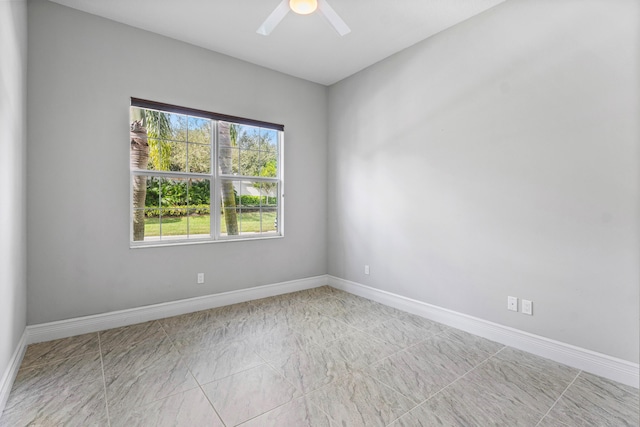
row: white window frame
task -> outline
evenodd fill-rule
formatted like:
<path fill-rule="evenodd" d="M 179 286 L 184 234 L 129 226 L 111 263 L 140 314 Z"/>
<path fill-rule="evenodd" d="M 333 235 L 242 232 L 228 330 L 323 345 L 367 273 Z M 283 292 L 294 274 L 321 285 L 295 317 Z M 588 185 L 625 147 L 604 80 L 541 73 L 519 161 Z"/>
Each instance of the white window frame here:
<path fill-rule="evenodd" d="M 284 237 L 284 175 L 283 171 L 284 151 L 284 126 L 271 123 L 214 113 L 134 98 L 131 98 L 131 107 L 159 111 L 172 114 L 179 114 L 199 118 L 203 118 L 211 121 L 211 166 L 209 174 L 188 172 L 167 171 L 130 169 L 129 195 L 130 227 L 129 234 L 130 248 L 137 248 L 200 244 L 220 242 L 275 239 Z M 133 241 L 133 221 L 134 217 L 133 202 L 133 177 L 143 175 L 147 177 L 185 179 L 208 179 L 210 183 L 210 237 L 173 238 L 143 241 Z M 277 131 L 277 177 L 266 177 L 229 174 L 222 174 L 219 169 L 218 124 L 222 120 L 233 124 L 248 125 Z M 225 180 L 275 183 L 277 187 L 276 195 L 277 199 L 276 215 L 277 225 L 276 231 L 271 231 L 255 233 L 247 232 L 236 235 L 221 235 L 221 222 L 223 217 L 220 212 L 222 204 L 221 183 Z"/>

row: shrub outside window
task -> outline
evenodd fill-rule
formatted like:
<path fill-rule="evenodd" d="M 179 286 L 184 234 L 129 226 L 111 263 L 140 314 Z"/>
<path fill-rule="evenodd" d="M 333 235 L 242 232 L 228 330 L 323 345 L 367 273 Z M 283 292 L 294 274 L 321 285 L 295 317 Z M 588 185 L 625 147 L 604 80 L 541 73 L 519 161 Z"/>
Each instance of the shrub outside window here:
<path fill-rule="evenodd" d="M 283 126 L 132 98 L 130 111 L 131 247 L 225 240 L 278 237 L 283 235 L 282 201 L 283 196 L 282 165 Z"/>

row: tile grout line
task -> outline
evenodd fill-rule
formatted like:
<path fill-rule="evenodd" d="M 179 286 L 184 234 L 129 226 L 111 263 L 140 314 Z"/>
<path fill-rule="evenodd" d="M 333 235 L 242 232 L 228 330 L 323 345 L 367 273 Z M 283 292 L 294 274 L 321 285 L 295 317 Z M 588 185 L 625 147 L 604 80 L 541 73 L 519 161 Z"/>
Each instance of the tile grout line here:
<path fill-rule="evenodd" d="M 551 406 L 548 411 L 544 414 L 542 416 L 538 422 L 535 427 L 539 426 L 540 422 L 549 414 L 552 409 L 565 393 L 569 388 L 576 380 L 582 371 L 578 371 L 578 372 L 574 378 L 567 386 L 564 390 Z M 508 346 L 504 345 L 501 349 L 496 352 L 491 356 L 485 360 L 482 364 L 478 365 L 478 367 L 486 363 L 490 360 L 495 358 L 498 354 L 509 348 L 513 349 L 513 347 Z M 512 362 L 504 360 L 494 359 L 500 362 L 511 364 Z M 534 411 L 538 414 L 538 411 L 526 404 L 529 410 Z M 564 426 L 566 424 L 560 423 Z"/>
<path fill-rule="evenodd" d="M 189 372 L 209 403 L 216 414 L 223 424 L 226 426 L 226 424 L 202 387 L 205 385 L 213 383 L 243 372 L 265 365 L 280 376 L 295 389 L 299 389 L 288 380 L 262 356 L 252 349 L 251 350 L 263 363 L 258 365 L 249 367 L 217 379 L 201 384 L 195 377 L 189 366 L 185 363 Z M 284 403 L 263 413 L 257 415 L 249 419 L 242 421 L 243 424 L 270 411 L 290 403 L 294 400 L 292 399 Z M 241 343 L 248 343 L 247 339 L 233 339 L 229 340 L 225 340 L 224 344 Z M 174 348 L 173 339 L 169 336 L 161 325 L 160 325 L 169 338 Z M 176 351 L 180 354 L 181 360 L 185 355 L 176 348 Z M 262 307 L 254 305 L 258 310 L 265 311 Z M 302 398 L 305 394 L 303 393 L 302 395 L 296 398 Z M 202 352 L 208 350 L 200 350 L 196 352 Z M 227 326 L 222 325 L 223 329 Z"/>
<path fill-rule="evenodd" d="M 297 391 L 299 391 L 302 393 L 300 396 L 293 398 L 288 401 L 257 415 L 249 419 L 243 421 L 238 424 L 242 424 L 263 415 L 276 409 L 291 403 L 292 402 L 305 396 L 305 394 L 300 390 L 280 372 L 272 366 L 263 358 L 255 352 L 254 353 L 265 362 L 264 365 L 270 369 L 278 375 L 282 377 L 282 379 Z"/>
<path fill-rule="evenodd" d="M 368 333 L 362 328 L 350 324 L 341 319 L 332 316 L 322 309 L 322 307 L 314 304 L 312 300 L 308 301 L 320 315 L 344 324 L 358 332 L 344 333 L 323 345 L 326 345 L 344 338 L 354 333 L 362 333 L 385 343 L 389 342 L 374 336 Z M 369 377 L 386 388 L 404 397 L 413 403 L 413 399 L 396 390 L 392 387 L 367 373 L 361 369 L 356 369 L 354 371 L 337 378 L 327 384 L 324 384 L 307 393 L 303 392 L 301 398 L 337 382 L 343 378 L 358 372 Z M 391 422 L 393 422 L 404 416 L 416 408 L 437 395 L 442 391 L 449 387 L 483 364 L 504 349 L 503 347 L 493 354 L 487 353 L 488 357 L 480 363 L 455 380 L 438 391 L 424 401 L 417 404 Z M 450 328 L 446 326 L 444 330 L 437 332 L 430 332 L 430 335 L 424 339 L 405 348 L 401 348 L 392 354 L 381 359 L 371 364 L 372 365 L 382 362 L 381 361 L 414 347 L 430 338 L 444 334 Z M 270 362 L 259 354 L 255 353 L 264 361 L 266 365 L 279 374 L 282 375 L 278 369 L 272 366 Z M 324 414 L 328 416 L 331 420 L 335 421 L 332 417 L 312 402 L 313 406 L 319 409 Z M 390 319 L 401 319 L 401 316 L 390 316 Z M 290 403 L 292 400 L 276 407 L 278 408 Z M 351 305 L 349 301 L 344 301 L 337 297 L 333 297 Z M 265 414 L 264 413 L 251 418 L 251 420 Z M 291 328 L 294 332 L 299 333 L 295 328 Z M 320 344 L 311 343 L 316 346 Z M 291 382 L 285 378 L 286 382 Z M 380 324 L 385 323 L 382 320 Z M 249 421 L 250 420 L 246 420 L 242 423 Z"/>
<path fill-rule="evenodd" d="M 258 358 L 259 357 L 264 360 L 266 365 L 267 365 L 284 377 L 285 380 L 291 384 L 303 394 L 299 397 L 305 397 L 312 393 L 335 383 L 347 376 L 352 375 L 355 371 L 350 370 L 342 376 L 338 376 L 328 383 L 320 385 L 308 391 L 301 390 L 284 376 L 284 373 L 274 366 L 266 359 L 258 354 Z M 309 345 L 322 349 L 321 347 L 313 343 Z"/>
<path fill-rule="evenodd" d="M 506 347 L 504 346 L 493 354 L 484 352 L 489 355 L 488 357 L 466 372 L 459 377 L 452 381 L 430 396 L 394 420 L 393 419 L 392 423 L 398 420 L 417 408 L 423 405 L 465 377 L 477 369 L 481 366 L 487 363 L 487 361 L 502 351 Z M 443 331 L 432 336 L 439 336 L 445 333 L 450 328 L 446 327 L 448 328 Z M 407 350 L 418 345 L 418 344 L 407 348 Z"/>
<path fill-rule="evenodd" d="M 376 341 L 400 348 L 397 351 L 374 362 L 374 363 L 378 363 L 394 355 L 406 350 L 406 348 L 402 348 L 396 344 L 381 338 L 373 335 L 358 327 L 350 325 L 338 319 L 324 313 L 321 308 L 316 306 L 321 315 L 342 323 L 355 330 L 355 332 L 348 332 L 324 343 L 318 343 L 312 342 L 309 344 L 323 348 L 328 348 L 338 341 L 358 333 L 364 334 Z M 292 327 L 290 329 L 295 333 L 304 336 L 301 331 L 300 331 Z M 385 321 L 381 321 L 377 326 L 381 325 Z"/>
<path fill-rule="evenodd" d="M 582 372 L 580 369 L 572 381 L 567 386 L 560 395 L 554 402 L 548 410 L 541 418 L 536 425 L 536 427 L 540 425 L 541 422 L 545 419 L 560 400 L 565 394 L 568 390 L 575 382 L 578 378 Z"/>
<path fill-rule="evenodd" d="M 409 413 L 426 402 L 457 381 L 462 378 L 492 357 L 501 351 L 504 347 L 493 354 L 487 353 L 488 357 L 483 361 L 460 377 L 455 380 L 438 391 L 424 401 L 418 403 L 409 410 L 390 422 L 390 424 Z M 411 344 L 405 348 L 401 348 L 397 351 L 367 366 L 372 366 L 403 352 L 424 342 L 431 338 L 445 334 L 450 328 L 446 327 L 441 331 L 433 333 L 416 343 Z M 386 340 L 371 335 L 362 328 L 351 325 L 341 320 L 327 314 L 323 311 L 321 307 L 312 303 L 321 314 L 332 319 L 343 323 L 359 332 L 388 344 L 395 345 Z M 392 391 L 404 397 L 414 404 L 415 400 L 396 390 L 384 382 L 374 377 L 363 370 L 357 370 Z M 391 319 L 397 319 L 402 320 L 402 316 L 389 316 Z M 318 390 L 338 381 L 337 379 L 328 384 L 318 388 Z M 347 334 L 331 341 L 332 342 L 344 338 Z M 382 325 L 386 321 L 381 321 L 377 326 Z M 350 302 L 336 298 L 348 304 Z M 352 375 L 355 371 L 348 374 Z M 328 417 L 333 420 L 333 417 Z M 327 414 L 321 410 L 323 413 Z"/>
<path fill-rule="evenodd" d="M 191 371 L 191 369 L 187 366 L 189 372 L 198 386 L 198 387 L 211 407 L 218 418 L 222 424 L 226 427 L 227 425 L 211 401 L 209 397 L 205 391 L 204 391 L 203 387 L 195 378 L 195 377 Z"/>
<path fill-rule="evenodd" d="M 333 320 L 344 324 L 351 328 L 355 329 L 356 331 L 360 331 L 360 329 L 350 325 L 347 323 L 341 320 L 328 315 L 322 308 L 314 303 L 319 300 L 334 298 L 339 299 L 330 292 L 318 298 L 312 298 L 307 301 L 307 303 L 312 305 L 321 315 Z M 336 383 L 347 376 L 352 375 L 351 368 L 349 368 L 349 372 L 341 376 L 335 378 L 327 384 L 323 384 L 307 392 L 302 391 L 302 398 L 309 399 L 309 395 L 317 391 L 330 386 Z M 321 348 L 328 347 L 332 343 L 350 335 L 346 333 L 326 342 L 327 343 L 319 344 L 314 342 L 310 342 L 310 346 Z M 337 422 L 332 416 L 311 400 L 310 399 L 310 404 L 328 418 L 331 424 L 335 424 Z M 290 329 L 296 333 L 302 335 L 293 328 Z"/>
<path fill-rule="evenodd" d="M 464 377 L 471 372 L 485 363 L 505 348 L 504 346 L 493 354 L 479 350 L 488 355 L 488 357 L 450 383 L 446 385 L 423 401 L 420 402 L 409 410 L 391 422 L 392 423 L 425 403 Z M 405 352 L 412 354 L 409 350 L 427 341 L 423 340 L 404 349 L 397 352 L 396 353 L 370 365 L 371 366 L 375 365 L 395 355 Z M 364 372 L 365 374 L 389 388 L 405 397 L 414 403 L 416 401 L 412 398 L 405 395 L 401 392 L 395 389 L 381 380 L 368 373 Z M 449 328 L 445 329 L 445 330 L 428 337 L 431 338 L 445 334 Z M 450 340 L 450 338 L 444 338 Z"/>
<path fill-rule="evenodd" d="M 206 393 L 200 384 L 195 378 L 195 377 L 191 371 L 191 369 L 187 366 L 189 373 L 192 377 L 197 385 L 197 387 L 189 390 L 187 390 L 167 397 L 171 397 L 175 396 L 179 394 L 183 394 L 189 391 L 199 389 L 202 393 L 216 415 L 220 421 L 225 427 L 227 425 L 226 424 L 216 409 Z"/>
<path fill-rule="evenodd" d="M 172 349 L 174 349 L 178 354 L 182 363 L 184 363 L 189 373 L 198 387 L 197 387 L 202 393 L 207 401 L 222 424 L 226 427 L 226 424 L 216 409 L 206 393 L 199 382 L 195 377 L 190 367 L 185 363 L 183 359 L 183 355 L 175 346 L 172 338 L 166 331 L 164 327 L 160 321 L 157 321 L 160 327 L 165 334 L 171 344 Z M 168 397 L 171 397 L 180 394 L 179 392 L 175 394 Z M 190 390 L 187 390 L 180 393 L 184 393 Z M 195 388 L 191 390 L 195 390 Z"/>
<path fill-rule="evenodd" d="M 196 379 L 196 383 L 199 385 L 205 386 L 228 378 L 237 374 L 243 373 L 252 369 L 265 365 L 265 363 L 262 363 L 257 365 L 248 367 L 249 368 L 244 368 L 238 371 L 233 373 L 201 384 Z M 191 373 L 191 369 L 187 366 L 187 367 Z"/>
<path fill-rule="evenodd" d="M 274 366 L 271 362 L 254 350 L 251 350 L 264 362 L 263 364 L 267 366 L 279 375 L 283 377 L 283 379 L 297 390 L 301 392 L 301 395 L 265 412 L 243 421 L 238 425 L 241 425 L 257 418 L 293 402 L 302 399 L 308 399 L 308 395 L 334 383 L 344 377 L 338 377 L 327 384 L 323 384 L 313 390 L 306 392 L 300 389 L 285 377 L 283 372 Z M 336 420 L 314 403 L 310 402 L 311 405 L 326 416 L 330 420 L 333 422 Z M 321 348 L 320 344 L 311 342 L 306 346 L 311 346 Z M 297 330 L 291 327 L 288 327 L 292 332 L 302 336 Z M 337 340 L 341 338 L 333 339 L 324 345 Z M 303 302 L 313 304 L 311 300 L 306 301 L 300 301 Z M 319 313 L 334 320 L 331 316 L 327 316 L 323 313 Z M 316 306 L 317 311 L 322 311 Z M 350 374 L 345 374 L 346 376 Z"/>
<path fill-rule="evenodd" d="M 445 326 L 445 329 L 439 332 L 433 333 L 416 343 L 410 345 L 405 348 L 401 348 L 397 351 L 381 359 L 374 362 L 366 366 L 369 367 L 381 363 L 381 362 L 390 358 L 403 352 L 407 352 L 407 350 L 420 344 L 433 337 L 439 336 L 445 333 L 449 328 Z M 384 382 L 361 369 L 356 369 L 347 375 L 353 375 L 356 371 L 366 376 L 379 383 L 388 389 L 404 397 L 414 404 L 415 400 L 394 389 L 394 388 Z M 381 342 L 393 345 L 395 344 L 383 339 L 377 337 L 356 326 L 348 325 L 356 330 Z M 392 423 L 424 403 L 425 402 L 419 402 L 409 410 L 392 421 Z M 338 321 L 341 321 L 323 313 L 321 308 L 316 306 L 316 308 L 326 316 Z M 318 390 L 338 381 L 339 378 L 328 384 L 318 388 Z M 391 319 L 397 319 L 402 320 L 400 316 L 390 316 Z M 383 324 L 386 321 L 381 321 L 378 326 Z M 328 414 L 321 410 L 326 416 Z M 342 338 L 338 338 L 331 342 L 335 341 Z M 492 354 L 485 360 L 493 356 Z M 329 416 L 329 418 L 333 420 L 333 417 Z M 426 400 L 429 400 L 432 396 L 431 396 Z"/>
<path fill-rule="evenodd" d="M 295 389 L 301 392 L 301 395 L 266 411 L 248 419 L 242 421 L 239 425 L 243 424 L 276 409 L 291 403 L 295 400 L 306 397 L 307 393 L 305 393 L 288 380 L 284 375 L 267 360 L 254 350 L 250 349 L 257 357 L 263 361 L 261 364 L 247 368 L 229 375 L 219 378 L 201 385 L 195 378 L 194 379 L 200 388 L 218 416 L 226 426 L 224 422 L 207 395 L 202 388 L 202 386 L 213 383 L 243 372 L 262 366 L 266 366 L 280 376 Z M 190 373 L 193 375 L 192 371 L 188 368 Z"/>
<path fill-rule="evenodd" d="M 174 393 L 168 395 L 148 402 L 141 405 L 142 407 L 147 406 L 166 399 L 189 391 L 194 390 L 199 387 L 195 387 L 182 391 L 177 391 Z M 176 351 L 182 362 L 182 356 L 177 350 L 173 344 L 170 335 L 169 337 L 159 320 L 155 320 L 152 322 L 157 322 L 160 328 L 166 335 L 163 339 L 168 338 L 172 348 Z M 149 341 L 152 339 L 144 339 L 144 340 L 137 342 L 131 345 L 137 345 L 145 341 Z M 187 368 L 191 375 L 191 373 L 187 365 Z M 194 381 L 198 384 L 198 383 L 194 377 Z M 186 362 L 185 365 L 186 367 Z"/>
<path fill-rule="evenodd" d="M 420 406 L 424 405 L 425 403 L 434 398 L 440 394 L 444 391 L 452 386 L 480 367 L 484 365 L 492 358 L 502 351 L 507 346 L 504 346 L 496 352 L 491 355 L 486 359 L 479 363 L 471 369 L 450 383 L 443 387 L 435 393 L 423 401 L 419 403 L 408 411 L 397 418 L 390 423 L 391 424 L 404 416 L 405 416 Z"/>
<path fill-rule="evenodd" d="M 100 357 L 102 374 L 103 380 L 103 387 L 105 399 L 105 406 L 107 418 L 107 423 L 109 427 L 111 426 L 111 423 L 109 409 L 109 404 L 107 395 L 106 382 L 106 377 L 104 367 L 103 354 L 101 345 L 101 341 L 100 332 L 97 332 L 98 340 Z"/>
<path fill-rule="evenodd" d="M 402 316 L 390 316 L 388 320 L 381 321 L 372 327 L 362 328 L 354 326 L 348 324 L 346 325 L 377 340 L 385 342 L 396 346 L 398 345 L 382 338 L 376 336 L 367 331 L 381 326 L 385 323 L 392 320 L 398 320 L 403 321 Z M 414 346 L 418 345 L 431 338 L 445 333 L 451 328 L 447 326 L 443 325 L 444 329 L 438 332 L 434 332 L 417 342 L 409 345 L 396 353 Z M 339 319 L 337 319 L 332 317 L 325 314 L 325 316 L 329 317 L 335 320 L 347 324 Z M 391 356 L 391 355 L 381 359 L 383 360 Z"/>
<path fill-rule="evenodd" d="M 563 391 L 546 412 L 542 416 L 538 422 L 535 427 L 537 427 L 551 411 L 553 408 L 564 395 L 568 389 L 572 386 L 583 371 L 579 370 L 571 382 L 567 385 Z M 514 349 L 514 347 L 506 346 L 506 345 L 497 352 L 487 360 L 491 359 L 506 349 Z M 509 360 L 505 360 L 495 359 L 499 362 L 516 365 L 515 362 L 507 361 Z M 533 411 L 538 412 L 538 411 L 528 405 L 526 405 L 529 409 Z M 566 424 L 562 422 L 559 423 L 563 425 L 561 426 L 566 426 Z"/>
<path fill-rule="evenodd" d="M 289 381 L 279 369 L 275 367 L 265 358 L 256 352 L 255 352 L 265 363 L 268 366 L 279 374 L 289 383 L 296 389 L 303 393 L 298 397 L 296 399 L 307 399 L 310 394 L 315 392 L 321 389 L 325 388 L 354 373 L 350 371 L 342 376 L 337 377 L 328 383 L 320 385 L 312 390 L 306 392 L 300 389 L 294 384 Z M 329 418 L 333 423 L 337 422 L 333 417 L 312 401 L 310 403 L 318 410 Z M 264 413 L 250 419 L 251 420 L 283 406 L 290 403 L 295 400 L 294 398 L 290 401 L 271 409 Z M 317 347 L 321 349 L 320 346 L 313 343 L 309 345 Z M 242 422 L 245 423 L 250 420 L 247 420 Z"/>

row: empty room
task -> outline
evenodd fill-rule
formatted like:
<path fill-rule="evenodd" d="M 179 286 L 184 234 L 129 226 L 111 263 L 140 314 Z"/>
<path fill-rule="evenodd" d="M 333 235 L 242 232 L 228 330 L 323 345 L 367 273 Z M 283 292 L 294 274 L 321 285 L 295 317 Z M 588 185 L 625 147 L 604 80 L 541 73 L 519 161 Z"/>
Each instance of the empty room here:
<path fill-rule="evenodd" d="M 534 427 L 639 426 L 640 280 L 640 0 L 168 0 L 0 0 L 0 327 L 0 426 L 529 426 Z"/>

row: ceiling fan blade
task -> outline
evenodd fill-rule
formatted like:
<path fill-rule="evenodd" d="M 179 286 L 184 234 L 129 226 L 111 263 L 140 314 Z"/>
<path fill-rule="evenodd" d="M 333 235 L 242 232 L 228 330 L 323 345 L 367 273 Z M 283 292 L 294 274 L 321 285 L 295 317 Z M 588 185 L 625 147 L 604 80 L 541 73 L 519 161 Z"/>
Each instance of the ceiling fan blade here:
<path fill-rule="evenodd" d="M 321 13 L 340 35 L 343 36 L 351 32 L 350 28 L 347 25 L 327 2 L 326 0 L 318 0 L 318 9 Z"/>
<path fill-rule="evenodd" d="M 281 21 L 287 14 L 290 9 L 288 0 L 283 0 L 276 8 L 267 18 L 258 29 L 257 33 L 264 35 L 269 35 L 273 30 Z"/>

